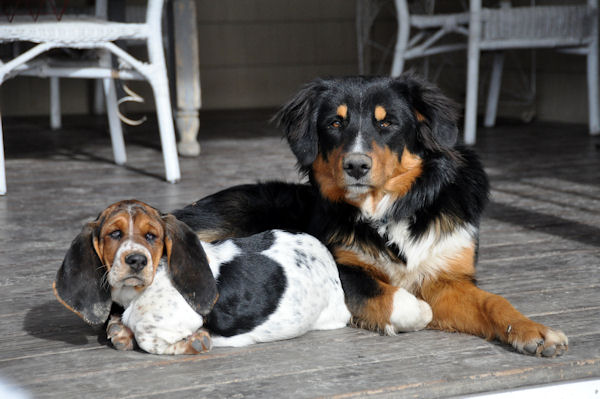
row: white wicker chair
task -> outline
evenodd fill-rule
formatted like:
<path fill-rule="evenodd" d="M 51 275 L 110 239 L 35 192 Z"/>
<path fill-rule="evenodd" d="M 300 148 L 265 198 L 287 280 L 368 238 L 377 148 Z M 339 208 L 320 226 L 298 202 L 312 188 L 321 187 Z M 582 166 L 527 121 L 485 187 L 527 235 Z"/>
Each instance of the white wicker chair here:
<path fill-rule="evenodd" d="M 587 60 L 589 131 L 592 136 L 600 133 L 598 46 L 598 0 L 589 0 L 584 4 L 552 6 L 542 6 L 487 8 L 482 8 L 480 0 L 470 0 L 470 17 L 465 125 L 464 140 L 466 144 L 474 144 L 476 137 L 477 100 L 480 52 L 487 50 L 497 51 L 507 49 L 538 48 L 552 48 L 575 54 L 586 55 Z M 485 126 L 491 127 L 495 124 L 496 111 L 500 89 L 503 61 L 503 53 L 497 53 L 494 58 L 485 121 Z"/>
<path fill-rule="evenodd" d="M 391 70 L 391 76 L 395 77 L 401 74 L 406 60 L 467 49 L 469 12 L 434 14 L 435 0 L 423 0 L 427 14 L 418 14 L 411 11 L 407 0 L 394 0 L 398 24 L 397 35 Z M 457 34 L 459 40 L 443 41 L 442 39 L 452 34 Z"/>
<path fill-rule="evenodd" d="M 154 94 L 167 181 L 174 183 L 180 179 L 180 174 L 164 53 L 162 44 L 161 19 L 164 0 L 148 0 L 145 23 L 129 23 L 111 22 L 106 20 L 106 0 L 96 0 L 96 17 L 86 16 L 65 16 L 59 21 L 54 18 L 40 18 L 36 21 L 26 17 L 22 19 L 15 18 L 12 22 L 0 19 L 0 43 L 19 41 L 34 42 L 35 46 L 7 62 L 0 62 L 0 85 L 6 80 L 17 75 L 29 75 L 45 77 L 92 78 L 103 79 L 111 137 L 115 162 L 120 165 L 126 163 L 126 152 L 120 122 L 118 117 L 115 88 L 113 79 L 145 79 L 150 83 Z M 54 64 L 34 58 L 53 48 L 98 49 L 101 53 L 98 65 L 64 65 Z M 142 62 L 114 44 L 115 40 L 140 40 L 147 44 L 149 62 Z M 2 131 L 2 125 L 0 120 L 0 195 L 6 193 L 6 183 Z M 126 64 L 130 68 L 116 70 L 111 67 L 110 52 Z M 57 89 L 50 92 L 58 93 Z M 51 103 L 56 104 L 55 98 Z"/>
<path fill-rule="evenodd" d="M 488 50 L 495 51 L 507 49 L 538 48 L 555 48 L 561 51 L 587 56 L 588 95 L 589 109 L 589 130 L 591 135 L 600 134 L 598 63 L 598 0 L 586 0 L 588 3 L 554 6 L 535 6 L 511 8 L 506 0 L 502 1 L 500 8 L 482 8 L 482 0 L 470 0 L 470 11 L 466 13 L 427 15 L 411 14 L 406 0 L 395 0 L 398 22 L 398 30 L 391 75 L 398 76 L 402 71 L 405 60 L 467 48 L 467 43 L 438 43 L 447 33 L 458 33 L 468 36 L 468 61 L 464 138 L 465 143 L 474 145 L 476 136 L 477 102 L 480 52 Z M 484 125 L 489 127 L 494 126 L 500 88 L 504 56 L 502 52 L 496 52 L 494 59 Z M 411 28 L 418 33 L 410 37 Z M 430 4 L 433 0 L 420 0 Z"/>

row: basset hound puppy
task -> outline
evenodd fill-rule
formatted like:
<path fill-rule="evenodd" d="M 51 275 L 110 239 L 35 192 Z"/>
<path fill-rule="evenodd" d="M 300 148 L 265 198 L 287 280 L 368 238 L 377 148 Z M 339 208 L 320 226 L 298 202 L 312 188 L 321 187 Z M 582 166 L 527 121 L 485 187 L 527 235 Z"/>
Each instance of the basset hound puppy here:
<path fill-rule="evenodd" d="M 133 349 L 135 341 L 146 352 L 158 354 L 195 354 L 207 351 L 212 346 L 242 346 L 254 343 L 293 338 L 310 330 L 342 328 L 350 321 L 350 314 L 346 306 L 337 268 L 331 254 L 318 240 L 307 234 L 273 230 L 247 237 L 211 243 L 201 242 L 188 226 L 171 215 L 165 214 L 140 201 L 129 200 L 115 203 L 103 211 L 96 220 L 85 225 L 81 233 L 73 241 L 58 272 L 53 286 L 55 295 L 61 303 L 91 325 L 101 325 L 107 321 L 107 334 L 115 348 L 122 350 Z M 114 301 L 125 309 L 122 315 L 109 315 Z"/>

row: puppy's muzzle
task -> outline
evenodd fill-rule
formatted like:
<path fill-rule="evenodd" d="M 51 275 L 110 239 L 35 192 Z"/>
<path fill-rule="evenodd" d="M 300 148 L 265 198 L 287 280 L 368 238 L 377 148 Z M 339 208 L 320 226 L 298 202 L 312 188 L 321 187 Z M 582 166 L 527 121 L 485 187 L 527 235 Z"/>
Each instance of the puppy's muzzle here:
<path fill-rule="evenodd" d="M 146 256 L 144 254 L 138 253 L 134 253 L 127 255 L 125 258 L 125 263 L 129 266 L 131 270 L 137 273 L 144 269 L 144 267 L 148 264 L 148 260 Z"/>
<path fill-rule="evenodd" d="M 372 158 L 366 154 L 360 153 L 351 153 L 346 155 L 343 159 L 343 167 L 345 174 L 354 179 L 358 181 L 367 175 L 370 171 L 372 167 Z"/>

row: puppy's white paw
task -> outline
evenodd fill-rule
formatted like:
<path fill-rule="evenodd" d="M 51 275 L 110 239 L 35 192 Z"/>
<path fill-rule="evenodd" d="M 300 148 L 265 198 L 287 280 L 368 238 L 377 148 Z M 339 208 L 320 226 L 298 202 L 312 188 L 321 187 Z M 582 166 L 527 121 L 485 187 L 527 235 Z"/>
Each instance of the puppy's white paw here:
<path fill-rule="evenodd" d="M 418 331 L 425 328 L 431 322 L 433 314 L 429 304 L 417 298 L 404 289 L 400 288 L 394 295 L 393 308 L 390 318 L 391 324 L 386 327 L 386 333 L 392 335 L 398 332 Z"/>
<path fill-rule="evenodd" d="M 115 349 L 124 351 L 129 350 L 133 350 L 135 341 L 133 332 L 127 327 L 123 324 L 119 316 L 112 315 L 107 325 L 106 332 L 107 330 L 107 336 L 113 345 Z"/>

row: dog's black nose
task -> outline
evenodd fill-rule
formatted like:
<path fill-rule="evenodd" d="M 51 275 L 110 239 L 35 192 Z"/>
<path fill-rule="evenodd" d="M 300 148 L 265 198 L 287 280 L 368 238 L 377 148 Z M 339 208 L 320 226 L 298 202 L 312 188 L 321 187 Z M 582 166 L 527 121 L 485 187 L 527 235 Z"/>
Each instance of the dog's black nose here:
<path fill-rule="evenodd" d="M 147 264 L 147 259 L 145 255 L 138 253 L 135 253 L 128 255 L 125 257 L 125 261 L 133 271 L 138 272 L 142 270 Z"/>
<path fill-rule="evenodd" d="M 367 155 L 360 153 L 350 153 L 344 157 L 343 162 L 343 168 L 346 174 L 358 180 L 367 174 L 370 170 L 372 166 L 372 159 Z"/>

